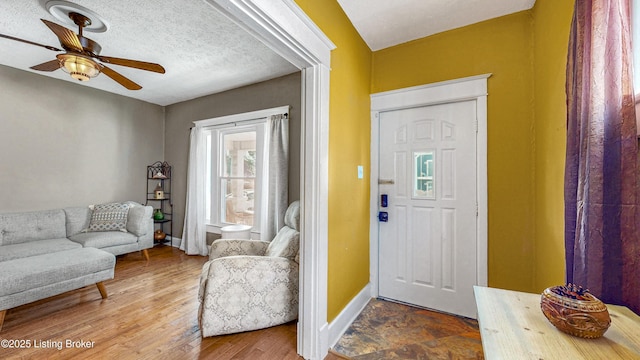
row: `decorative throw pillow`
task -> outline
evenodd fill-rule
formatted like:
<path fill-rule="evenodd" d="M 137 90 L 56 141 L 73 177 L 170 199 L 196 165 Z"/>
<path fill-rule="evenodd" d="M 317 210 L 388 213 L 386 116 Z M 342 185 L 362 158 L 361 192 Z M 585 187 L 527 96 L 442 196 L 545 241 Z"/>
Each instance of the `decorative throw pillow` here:
<path fill-rule="evenodd" d="M 88 229 L 89 232 L 108 231 L 118 231 L 127 232 L 126 227 L 128 213 L 130 206 L 129 204 L 113 203 L 106 204 L 94 205 Z"/>

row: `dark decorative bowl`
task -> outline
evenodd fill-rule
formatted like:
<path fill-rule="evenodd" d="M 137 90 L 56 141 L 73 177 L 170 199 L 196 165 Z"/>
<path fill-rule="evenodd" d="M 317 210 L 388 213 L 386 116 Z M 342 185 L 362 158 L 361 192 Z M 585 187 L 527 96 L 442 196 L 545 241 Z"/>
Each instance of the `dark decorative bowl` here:
<path fill-rule="evenodd" d="M 545 289 L 541 297 L 541 307 L 542 311 L 546 317 L 555 327 L 564 332 L 571 335 L 583 338 L 599 338 L 606 332 L 610 325 L 611 321 L 606 305 L 586 290 L 571 284 L 564 286 L 556 286 Z"/>

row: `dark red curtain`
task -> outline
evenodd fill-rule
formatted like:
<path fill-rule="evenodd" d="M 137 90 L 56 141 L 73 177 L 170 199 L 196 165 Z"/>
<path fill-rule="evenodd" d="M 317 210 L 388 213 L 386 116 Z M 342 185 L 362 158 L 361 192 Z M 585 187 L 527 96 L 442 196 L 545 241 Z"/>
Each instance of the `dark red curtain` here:
<path fill-rule="evenodd" d="M 568 112 L 567 127 L 567 146 L 565 176 L 565 228 L 566 280 L 590 289 L 593 294 L 605 302 L 627 306 L 635 312 L 640 314 L 640 213 L 638 189 L 638 150 L 632 77 L 632 61 L 629 0 L 576 0 L 569 45 L 566 88 Z"/>

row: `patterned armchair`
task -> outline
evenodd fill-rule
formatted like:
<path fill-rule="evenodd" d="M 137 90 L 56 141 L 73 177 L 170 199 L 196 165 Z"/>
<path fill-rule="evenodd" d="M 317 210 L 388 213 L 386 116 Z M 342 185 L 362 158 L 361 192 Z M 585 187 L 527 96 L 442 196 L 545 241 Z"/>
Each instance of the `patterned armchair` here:
<path fill-rule="evenodd" d="M 299 220 L 299 202 L 295 201 L 289 207 L 285 215 L 285 224 L 271 242 L 266 241 L 221 239 L 212 243 L 209 255 L 210 259 L 204 264 L 200 281 L 199 298 L 200 304 L 198 317 L 201 332 L 204 337 L 254 330 L 282 324 L 296 319 L 298 315 L 298 284 Z"/>

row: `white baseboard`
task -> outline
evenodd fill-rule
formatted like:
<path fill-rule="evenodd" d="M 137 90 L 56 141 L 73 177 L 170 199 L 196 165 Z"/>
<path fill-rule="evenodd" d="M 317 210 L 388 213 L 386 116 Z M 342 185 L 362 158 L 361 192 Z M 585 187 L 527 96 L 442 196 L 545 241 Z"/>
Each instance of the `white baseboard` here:
<path fill-rule="evenodd" d="M 181 244 L 182 240 L 181 238 L 174 237 L 170 237 L 171 239 L 171 245 L 174 247 L 179 248 Z"/>
<path fill-rule="evenodd" d="M 329 325 L 329 347 L 333 348 L 340 338 L 353 322 L 372 298 L 371 289 L 371 285 L 369 282 L 349 303 Z"/>

